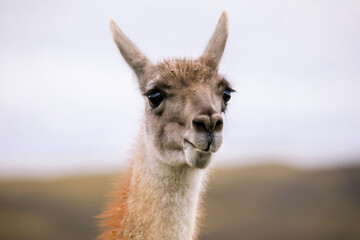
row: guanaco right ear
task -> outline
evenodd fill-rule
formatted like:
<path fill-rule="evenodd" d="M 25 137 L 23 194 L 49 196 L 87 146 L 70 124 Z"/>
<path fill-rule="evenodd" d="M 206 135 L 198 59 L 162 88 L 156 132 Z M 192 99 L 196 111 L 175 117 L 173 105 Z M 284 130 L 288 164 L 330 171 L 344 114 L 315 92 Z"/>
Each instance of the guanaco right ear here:
<path fill-rule="evenodd" d="M 200 58 L 200 61 L 213 68 L 217 69 L 218 66 L 224 51 L 228 35 L 228 20 L 227 13 L 224 11 L 221 16 L 216 27 L 215 31 L 208 44 L 206 48 Z"/>
<path fill-rule="evenodd" d="M 110 26 L 114 40 L 123 57 L 128 64 L 133 70 L 137 76 L 139 82 L 140 90 L 144 90 L 146 85 L 147 79 L 147 75 L 149 74 L 150 70 L 153 65 L 151 61 L 132 43 L 122 31 L 112 19 L 110 22 Z"/>

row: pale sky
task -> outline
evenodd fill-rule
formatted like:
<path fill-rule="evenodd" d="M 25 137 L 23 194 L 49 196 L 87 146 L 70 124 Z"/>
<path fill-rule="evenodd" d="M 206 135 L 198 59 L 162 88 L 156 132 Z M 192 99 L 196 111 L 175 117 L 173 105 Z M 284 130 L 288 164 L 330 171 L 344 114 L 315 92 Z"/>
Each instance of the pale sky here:
<path fill-rule="evenodd" d="M 237 91 L 232 98 L 226 118 L 225 139 L 222 148 L 215 159 L 217 165 L 240 165 L 257 163 L 262 159 L 270 160 L 280 158 L 283 163 L 312 167 L 346 164 L 350 161 L 360 163 L 360 10 L 360 1 L 321 1 L 305 0 L 283 1 L 268 0 L 228 1 L 158 1 L 87 1 L 83 0 L 43 1 L 0 1 L 0 176 L 23 175 L 44 176 L 67 173 L 105 171 L 120 169 L 126 162 L 140 122 L 143 103 L 130 69 L 120 55 L 111 37 L 108 22 L 112 17 L 123 30 L 150 59 L 157 61 L 169 57 L 198 57 L 206 45 L 223 10 L 227 10 L 229 17 L 229 39 L 219 71 L 226 76 Z"/>

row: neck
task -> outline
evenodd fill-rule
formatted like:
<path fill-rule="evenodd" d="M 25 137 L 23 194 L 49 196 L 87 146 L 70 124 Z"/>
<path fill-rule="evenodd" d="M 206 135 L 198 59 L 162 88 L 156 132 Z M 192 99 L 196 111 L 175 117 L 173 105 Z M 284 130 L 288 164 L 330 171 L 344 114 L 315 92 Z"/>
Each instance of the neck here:
<path fill-rule="evenodd" d="M 196 227 L 197 210 L 199 203 L 200 193 L 202 189 L 204 170 L 191 168 L 187 165 L 174 167 L 167 164 L 158 159 L 145 147 L 142 140 L 138 147 L 134 161 L 128 199 L 128 212 L 126 218 L 123 223 L 124 236 L 136 236 L 132 239 L 161 239 L 188 240 L 196 238 Z"/>

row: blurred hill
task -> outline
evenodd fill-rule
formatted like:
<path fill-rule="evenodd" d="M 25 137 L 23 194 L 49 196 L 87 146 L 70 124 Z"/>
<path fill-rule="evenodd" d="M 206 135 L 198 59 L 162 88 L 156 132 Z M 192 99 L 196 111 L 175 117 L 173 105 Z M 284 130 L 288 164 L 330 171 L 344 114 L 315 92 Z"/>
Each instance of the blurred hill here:
<path fill-rule="evenodd" d="M 231 169 L 216 169 L 212 175 L 205 200 L 206 214 L 203 220 L 202 234 L 199 240 L 232 240 L 236 239 L 257 240 L 289 240 L 306 240 L 310 239 L 325 240 L 356 240 L 360 239 L 360 167 L 314 170 L 295 169 L 277 165 L 267 165 L 254 167 Z M 79 240 L 92 239 L 97 235 L 96 220 L 94 216 L 100 213 L 107 195 L 116 176 L 112 175 L 85 176 L 46 180 L 0 180 L 0 240 Z"/>

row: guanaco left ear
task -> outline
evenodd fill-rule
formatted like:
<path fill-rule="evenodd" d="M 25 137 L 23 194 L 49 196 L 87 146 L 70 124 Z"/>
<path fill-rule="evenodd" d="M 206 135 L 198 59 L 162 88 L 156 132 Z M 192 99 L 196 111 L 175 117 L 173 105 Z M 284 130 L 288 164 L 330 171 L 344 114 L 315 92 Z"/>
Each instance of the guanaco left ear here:
<path fill-rule="evenodd" d="M 153 65 L 151 61 L 133 44 L 117 25 L 112 19 L 110 22 L 110 26 L 114 40 L 123 57 L 128 64 L 133 70 L 137 76 L 139 82 L 140 90 L 144 90 L 148 79 L 147 75 L 151 73 L 151 68 Z"/>
<path fill-rule="evenodd" d="M 218 66 L 224 51 L 228 35 L 228 17 L 226 12 L 224 11 L 221 16 L 219 20 L 215 30 L 206 48 L 200 58 L 200 61 L 216 69 Z"/>

